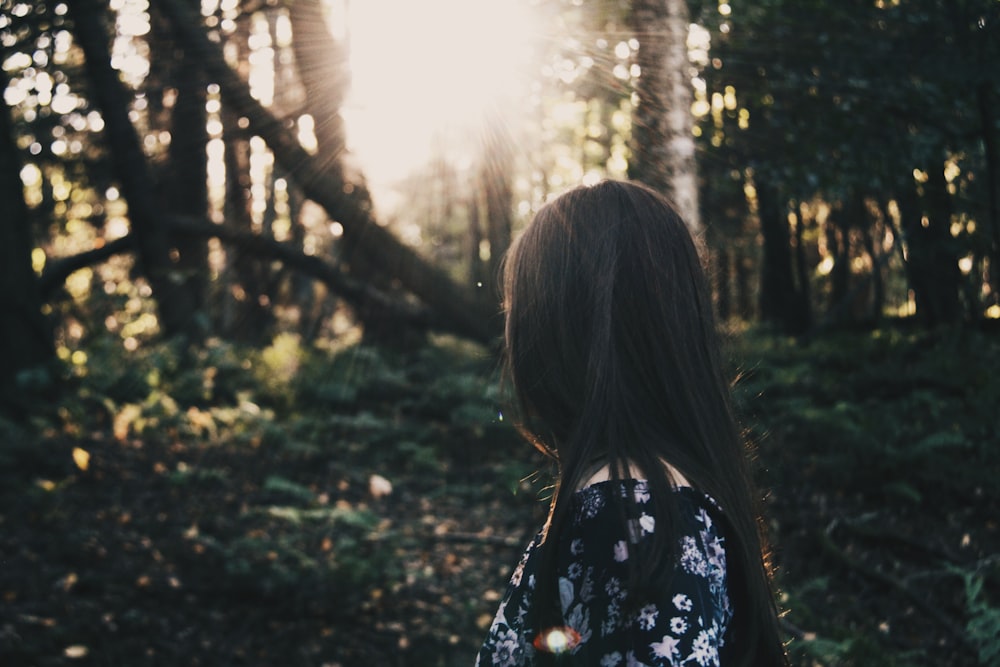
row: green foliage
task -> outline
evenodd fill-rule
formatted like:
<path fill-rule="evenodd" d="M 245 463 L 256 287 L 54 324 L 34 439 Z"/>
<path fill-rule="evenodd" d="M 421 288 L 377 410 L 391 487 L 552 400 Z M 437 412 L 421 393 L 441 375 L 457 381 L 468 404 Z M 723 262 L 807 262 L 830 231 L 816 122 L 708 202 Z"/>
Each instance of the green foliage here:
<path fill-rule="evenodd" d="M 976 647 L 980 666 L 996 665 L 1000 660 L 1000 607 L 992 606 L 986 596 L 984 588 L 986 578 L 983 574 L 973 571 L 956 570 L 963 580 L 969 617 L 966 625 L 969 641 Z"/>
<path fill-rule="evenodd" d="M 735 387 L 736 404 L 753 423 L 756 437 L 773 441 L 779 455 L 787 448 L 807 456 L 787 461 L 831 480 L 837 487 L 867 494 L 878 493 L 920 503 L 928 486 L 944 484 L 958 495 L 988 484 L 990 465 L 1000 465 L 1000 450 L 986 446 L 993 434 L 998 386 L 991 378 L 1000 374 L 1000 351 L 990 338 L 973 332 L 948 332 L 908 335 L 888 330 L 865 335 L 841 335 L 799 344 L 791 340 L 758 342 L 750 332 L 742 349 L 753 349 L 756 356 Z"/>

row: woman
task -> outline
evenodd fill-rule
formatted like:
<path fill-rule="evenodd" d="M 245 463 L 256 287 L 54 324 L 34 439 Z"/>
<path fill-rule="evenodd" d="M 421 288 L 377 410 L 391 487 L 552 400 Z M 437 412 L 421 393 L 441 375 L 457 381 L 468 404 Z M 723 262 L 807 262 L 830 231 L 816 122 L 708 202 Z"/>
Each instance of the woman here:
<path fill-rule="evenodd" d="M 515 572 L 476 663 L 482 667 L 551 664 L 612 666 L 651 665 L 786 665 L 758 524 L 746 450 L 731 411 L 727 382 L 722 374 L 709 289 L 693 239 L 667 200 L 642 185 L 611 181 L 570 191 L 543 207 L 508 253 L 504 278 L 506 369 L 521 412 L 520 429 L 535 446 L 559 464 L 547 525 L 529 546 Z"/>

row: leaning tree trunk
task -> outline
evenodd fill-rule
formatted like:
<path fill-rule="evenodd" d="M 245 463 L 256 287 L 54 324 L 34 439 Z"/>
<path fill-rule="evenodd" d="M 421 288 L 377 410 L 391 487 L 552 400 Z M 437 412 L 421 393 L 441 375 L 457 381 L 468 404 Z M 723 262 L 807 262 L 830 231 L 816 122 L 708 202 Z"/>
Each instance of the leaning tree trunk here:
<path fill-rule="evenodd" d="M 293 37 L 292 44 L 299 77 L 305 90 L 305 108 L 313 118 L 317 145 L 317 154 L 327 169 L 336 174 L 343 173 L 343 159 L 346 148 L 346 139 L 341 109 L 349 87 L 350 77 L 346 46 L 337 42 L 333 37 L 328 26 L 320 0 L 296 0 L 289 9 Z"/>
<path fill-rule="evenodd" d="M 129 98 L 115 70 L 111 67 L 107 30 L 103 19 L 107 10 L 105 4 L 96 0 L 69 0 L 68 5 L 74 25 L 74 36 L 84 53 L 86 70 L 92 87 L 93 101 L 100 110 L 105 123 L 105 135 L 110 148 L 113 168 L 128 206 L 130 224 L 135 235 L 140 266 L 148 281 L 157 305 L 161 330 L 168 336 L 182 335 L 190 329 L 191 311 L 184 293 L 186 287 L 176 279 L 176 269 L 169 255 L 169 235 L 158 224 L 159 204 L 152 177 L 138 136 L 129 118 Z"/>
<path fill-rule="evenodd" d="M 692 102 L 687 45 L 687 36 L 690 20 L 686 0 L 631 0 L 630 27 L 639 39 L 637 62 L 641 70 L 637 88 L 638 105 L 633 114 L 629 176 L 667 194 L 674 202 L 680 214 L 693 232 L 701 232 L 695 150 L 690 109 Z"/>
<path fill-rule="evenodd" d="M 5 105 L 0 113 L 0 398 L 6 399 L 9 391 L 15 388 L 17 377 L 21 372 L 45 363 L 53 358 L 53 345 L 52 336 L 41 310 L 42 304 L 31 259 L 33 246 L 29 213 L 25 201 L 20 173 L 22 168 L 19 152 L 14 141 L 11 109 Z M 0 90 L 6 90 L 8 79 L 6 72 L 0 67 Z"/>
<path fill-rule="evenodd" d="M 289 14 L 293 35 L 292 43 L 298 74 L 305 92 L 304 110 L 313 117 L 317 146 L 316 157 L 331 179 L 341 183 L 345 182 L 346 135 L 341 109 L 349 88 L 350 76 L 347 47 L 331 34 L 320 0 L 298 0 L 290 6 Z M 385 309 L 379 300 L 354 305 L 354 315 L 361 322 L 365 341 L 398 346 L 407 343 L 415 333 L 418 337 L 422 332 L 408 331 L 407 323 L 396 319 L 397 311 Z M 392 276 L 378 263 L 361 254 L 346 257 L 353 275 L 383 290 L 392 290 Z M 373 204 L 364 188 L 357 191 L 358 204 L 370 209 Z"/>
<path fill-rule="evenodd" d="M 263 138 L 272 150 L 276 159 L 301 186 L 306 196 L 324 208 L 332 219 L 340 222 L 343 228 L 341 254 L 349 264 L 359 257 L 378 267 L 379 271 L 393 277 L 435 311 L 446 329 L 480 340 L 491 340 L 501 332 L 501 322 L 495 305 L 478 301 L 473 289 L 460 287 L 443 271 L 430 264 L 375 221 L 362 185 L 344 183 L 322 159 L 317 159 L 305 151 L 284 123 L 251 97 L 247 85 L 225 62 L 219 45 L 209 39 L 197 14 L 175 0 L 163 0 L 161 7 L 170 16 L 173 29 L 185 46 L 196 48 L 210 77 L 219 83 L 224 100 L 236 111 L 248 120 L 248 129 Z"/>

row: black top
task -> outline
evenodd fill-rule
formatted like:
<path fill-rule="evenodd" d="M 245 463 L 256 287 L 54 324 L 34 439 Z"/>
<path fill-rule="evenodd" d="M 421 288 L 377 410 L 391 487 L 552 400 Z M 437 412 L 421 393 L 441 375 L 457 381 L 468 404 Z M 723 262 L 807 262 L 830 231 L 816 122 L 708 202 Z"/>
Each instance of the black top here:
<path fill-rule="evenodd" d="M 643 480 L 606 481 L 591 485 L 573 494 L 572 518 L 558 543 L 558 588 L 565 626 L 554 632 L 535 627 L 531 605 L 538 564 L 539 535 L 528 546 L 515 571 L 477 659 L 476 666 L 516 667 L 534 664 L 538 649 L 567 654 L 559 663 L 606 667 L 671 666 L 719 666 L 719 652 L 732 616 L 726 581 L 726 558 L 724 538 L 713 517 L 721 510 L 712 498 L 687 486 L 674 489 L 678 506 L 677 547 L 678 559 L 667 587 L 647 593 L 648 602 L 630 615 L 623 608 L 631 554 L 648 547 L 656 522 L 648 484 Z M 615 489 L 625 498 L 632 493 L 639 515 L 622 526 L 619 510 L 608 501 Z"/>

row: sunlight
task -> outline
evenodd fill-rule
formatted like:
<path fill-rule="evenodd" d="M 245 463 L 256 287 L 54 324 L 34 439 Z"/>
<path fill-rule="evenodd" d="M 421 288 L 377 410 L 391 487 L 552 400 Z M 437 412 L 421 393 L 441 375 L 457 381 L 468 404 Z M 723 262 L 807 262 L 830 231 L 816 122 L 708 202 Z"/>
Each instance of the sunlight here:
<path fill-rule="evenodd" d="M 372 185 L 387 184 L 406 176 L 430 158 L 434 136 L 476 129 L 487 112 L 506 108 L 527 93 L 526 73 L 533 51 L 528 41 L 535 26 L 525 0 L 490 2 L 483 0 L 429 0 L 419 3 L 402 0 L 367 0 L 349 4 L 352 86 L 344 114 L 350 145 Z M 508 113 L 504 122 L 513 122 Z"/>

